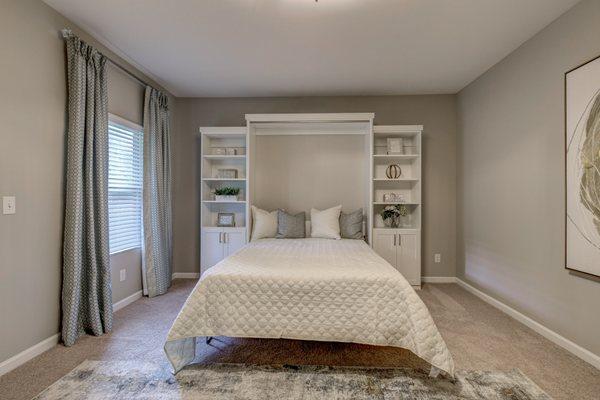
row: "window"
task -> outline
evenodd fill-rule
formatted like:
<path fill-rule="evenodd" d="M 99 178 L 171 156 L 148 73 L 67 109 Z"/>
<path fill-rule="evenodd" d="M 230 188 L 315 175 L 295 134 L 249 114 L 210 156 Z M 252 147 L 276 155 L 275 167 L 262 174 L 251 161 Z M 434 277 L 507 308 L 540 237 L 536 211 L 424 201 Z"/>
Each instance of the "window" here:
<path fill-rule="evenodd" d="M 109 153 L 108 200 L 109 218 L 109 245 L 111 254 L 134 248 L 141 248 L 142 232 L 142 188 L 143 136 L 142 127 L 112 115 L 109 118 L 109 127 L 108 131 L 109 141 L 108 149 Z"/>

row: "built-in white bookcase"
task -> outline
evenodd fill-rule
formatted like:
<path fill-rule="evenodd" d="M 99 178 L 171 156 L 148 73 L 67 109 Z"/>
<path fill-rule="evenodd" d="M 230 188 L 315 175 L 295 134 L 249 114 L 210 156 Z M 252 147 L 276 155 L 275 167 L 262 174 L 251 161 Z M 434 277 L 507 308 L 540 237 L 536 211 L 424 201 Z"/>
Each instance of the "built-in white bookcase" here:
<path fill-rule="evenodd" d="M 201 224 L 201 273 L 222 259 L 235 251 L 246 243 L 246 228 L 248 224 L 247 178 L 248 164 L 248 140 L 246 127 L 200 127 L 202 161 L 201 170 L 200 216 Z M 216 201 L 214 192 L 216 188 L 233 187 L 241 189 L 236 201 Z M 233 213 L 235 217 L 235 227 L 217 227 L 218 213 Z M 235 175 L 230 177 L 224 177 L 223 170 L 235 171 Z"/>
<path fill-rule="evenodd" d="M 409 126 L 405 125 L 393 126 L 379 126 L 375 125 L 373 129 L 373 184 L 374 228 L 385 228 L 384 223 L 379 212 L 387 205 L 400 203 L 398 201 L 384 202 L 384 195 L 394 193 L 402 195 L 410 213 L 410 229 L 421 229 L 421 132 L 422 126 Z M 403 140 L 405 154 L 387 154 L 387 138 L 399 138 Z M 400 166 L 401 172 L 399 179 L 389 179 L 386 175 L 386 170 L 391 163 Z"/>
<path fill-rule="evenodd" d="M 420 286 L 421 278 L 422 151 L 421 140 L 422 125 L 373 126 L 373 113 L 344 113 L 340 114 L 246 114 L 246 127 L 210 127 L 200 128 L 202 162 L 200 203 L 201 223 L 201 273 L 240 248 L 249 240 L 251 228 L 250 207 L 255 200 L 256 142 L 256 137 L 263 135 L 362 135 L 364 139 L 366 189 L 364 193 L 364 205 L 366 225 L 366 239 L 376 252 L 402 273 L 413 286 Z M 384 202 L 384 195 L 390 193 L 402 194 L 404 201 L 410 212 L 409 226 L 398 228 L 386 227 L 380 215 L 385 205 L 401 203 L 397 201 Z M 215 201 L 214 189 L 230 185 L 241 190 L 236 201 Z M 403 142 L 403 154 L 387 154 L 387 138 L 401 138 Z M 235 227 L 217 227 L 218 213 L 235 213 Z M 402 172 L 398 179 L 389 179 L 386 175 L 386 168 L 391 164 L 398 164 Z M 236 171 L 235 176 L 224 177 L 219 173 L 224 169 Z"/>
<path fill-rule="evenodd" d="M 372 175 L 372 244 L 375 251 L 401 272 L 413 286 L 420 287 L 421 281 L 421 255 L 422 171 L 422 146 L 421 139 L 422 125 L 413 125 L 380 126 L 374 125 L 373 130 Z M 409 225 L 397 228 L 386 227 L 380 214 L 386 206 L 399 204 L 403 203 L 407 206 L 409 213 Z M 402 154 L 388 154 L 387 149 L 388 138 L 401 138 L 403 143 Z M 398 179 L 391 179 L 386 176 L 386 169 L 393 164 L 399 165 L 401 173 Z M 384 201 L 384 195 L 393 193 L 402 195 L 404 201 Z"/>

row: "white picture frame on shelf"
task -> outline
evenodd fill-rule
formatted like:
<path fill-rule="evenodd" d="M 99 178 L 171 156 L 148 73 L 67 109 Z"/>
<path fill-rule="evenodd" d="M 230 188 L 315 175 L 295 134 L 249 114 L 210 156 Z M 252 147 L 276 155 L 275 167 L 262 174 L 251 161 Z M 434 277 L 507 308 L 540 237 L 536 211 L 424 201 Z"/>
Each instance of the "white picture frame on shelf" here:
<path fill-rule="evenodd" d="M 235 227 L 235 214 L 233 213 L 218 213 L 217 220 L 217 226 L 220 227 Z"/>
<path fill-rule="evenodd" d="M 390 155 L 399 155 L 403 154 L 404 150 L 403 145 L 403 139 L 401 138 L 387 138 L 387 154 Z"/>
<path fill-rule="evenodd" d="M 405 203 L 404 195 L 399 193 L 385 193 L 383 196 L 383 201 L 387 203 L 398 203 L 402 204 Z"/>
<path fill-rule="evenodd" d="M 219 168 L 221 169 L 217 169 L 217 174 L 216 178 L 223 179 L 237 179 L 238 177 L 238 173 L 237 169 L 223 168 Z"/>

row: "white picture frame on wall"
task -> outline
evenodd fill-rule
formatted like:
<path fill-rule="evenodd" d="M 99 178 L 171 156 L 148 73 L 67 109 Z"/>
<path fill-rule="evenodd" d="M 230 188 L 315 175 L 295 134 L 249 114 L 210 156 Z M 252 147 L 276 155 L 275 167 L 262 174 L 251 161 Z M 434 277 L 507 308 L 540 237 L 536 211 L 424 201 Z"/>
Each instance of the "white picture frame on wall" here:
<path fill-rule="evenodd" d="M 566 202 L 565 225 L 565 268 L 595 276 L 600 276 L 600 56 L 591 60 L 565 73 L 565 180 Z"/>

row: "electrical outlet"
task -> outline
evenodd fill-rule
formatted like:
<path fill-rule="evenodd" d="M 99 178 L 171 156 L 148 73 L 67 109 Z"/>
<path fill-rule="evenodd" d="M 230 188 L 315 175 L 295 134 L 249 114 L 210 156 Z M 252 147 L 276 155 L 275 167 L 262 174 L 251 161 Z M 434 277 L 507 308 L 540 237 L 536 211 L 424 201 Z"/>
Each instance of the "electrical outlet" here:
<path fill-rule="evenodd" d="M 436 263 L 440 263 L 441 261 L 441 255 L 440 253 L 436 253 L 434 256 L 434 262 Z"/>
<path fill-rule="evenodd" d="M 13 196 L 3 196 L 3 214 L 15 214 L 16 212 L 16 198 Z"/>
<path fill-rule="evenodd" d="M 122 282 L 126 280 L 126 269 L 121 269 L 120 272 L 120 282 Z"/>

